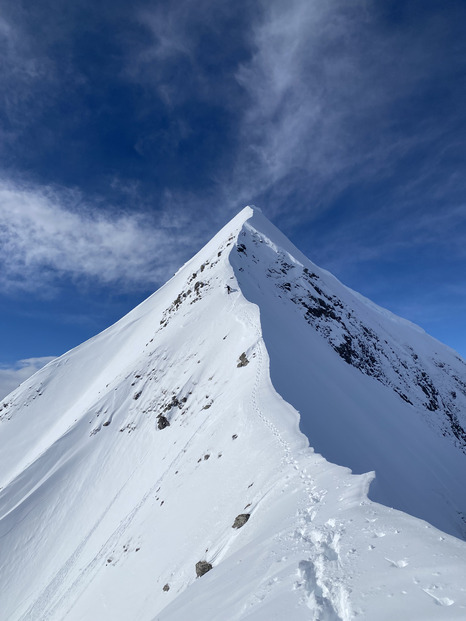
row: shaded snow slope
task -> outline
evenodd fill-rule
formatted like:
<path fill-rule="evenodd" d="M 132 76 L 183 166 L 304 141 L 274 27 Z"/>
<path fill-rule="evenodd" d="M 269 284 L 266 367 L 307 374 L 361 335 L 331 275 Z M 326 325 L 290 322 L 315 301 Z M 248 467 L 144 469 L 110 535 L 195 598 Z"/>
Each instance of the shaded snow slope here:
<path fill-rule="evenodd" d="M 416 326 L 380 308 L 342 285 L 332 276 L 309 261 L 262 215 L 256 213 L 245 225 L 239 237 L 238 251 L 231 256 L 243 295 L 260 307 L 261 327 L 271 362 L 271 376 L 275 389 L 301 413 L 300 426 L 314 448 L 332 462 L 347 466 L 357 473 L 376 470 L 376 478 L 371 488 L 371 498 L 415 515 L 456 536 L 466 538 L 466 443 L 466 364 L 454 351 L 438 342 Z"/>
<path fill-rule="evenodd" d="M 411 434 L 420 430 L 445 461 L 444 468 L 455 468 L 462 455 L 459 438 L 440 419 L 425 417 L 414 387 L 410 406 L 391 387 L 345 362 L 316 327 L 304 322 L 302 308 L 287 296 L 277 297 L 279 280 L 268 278 L 263 271 L 283 255 L 288 243 L 263 217 L 246 208 L 160 290 L 109 329 L 45 367 L 3 401 L 0 413 L 0 616 L 3 621 L 88 621 L 275 620 L 420 619 L 463 619 L 466 615 L 466 544 L 419 520 L 366 499 L 372 474 L 354 475 L 313 452 L 298 425 L 313 439 L 321 438 L 324 455 L 341 464 L 352 455 L 341 435 L 335 422 L 341 414 L 329 411 L 345 402 L 338 394 L 347 390 L 356 426 L 365 429 L 364 408 L 385 400 L 365 438 L 383 434 L 393 444 L 393 424 L 383 420 L 389 410 L 396 421 L 411 416 L 419 423 L 406 423 Z M 434 464 L 428 472 L 438 477 L 444 508 L 446 530 L 454 531 L 455 471 L 449 488 Z M 329 418 L 319 437 L 309 422 L 315 410 L 303 408 L 305 394 Z M 214 569 L 196 579 L 196 562 L 207 561 Z M 428 512 L 429 492 L 421 492 L 416 501 Z M 418 475 L 426 464 L 414 457 L 408 463 Z M 259 251 L 250 252 L 258 228 L 263 232 Z M 251 515 L 241 529 L 232 528 L 237 515 Z M 384 323 L 395 320 L 361 302 Z M 322 271 L 328 286 L 338 286 L 348 296 L 353 295 Z M 394 482 L 381 488 L 384 502 Z M 409 336 L 413 326 L 396 320 Z M 333 423 L 335 444 L 326 436 Z M 385 454 L 396 462 L 396 449 Z M 397 472 L 385 464 L 387 477 Z M 425 449 L 412 443 L 411 452 Z"/>

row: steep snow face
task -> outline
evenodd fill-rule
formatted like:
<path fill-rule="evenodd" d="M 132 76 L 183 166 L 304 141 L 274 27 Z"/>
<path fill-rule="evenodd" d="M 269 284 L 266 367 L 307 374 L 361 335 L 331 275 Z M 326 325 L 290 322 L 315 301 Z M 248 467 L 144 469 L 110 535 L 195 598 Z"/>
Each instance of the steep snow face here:
<path fill-rule="evenodd" d="M 261 231 L 271 229 L 273 238 L 282 234 L 260 215 L 256 214 L 245 226 L 239 238 L 251 241 L 252 261 L 247 262 L 250 273 L 260 284 L 265 277 L 275 284 L 275 298 L 287 299 L 295 305 L 297 311 L 310 326 L 330 344 L 333 349 L 345 362 L 390 388 L 409 404 L 424 412 L 424 418 L 431 427 L 438 430 L 466 453 L 466 362 L 455 352 L 426 334 L 417 326 L 377 306 L 362 296 L 342 285 L 331 275 L 309 261 L 285 239 L 281 239 L 284 247 L 279 247 L 265 234 L 253 227 L 259 226 Z M 246 257 L 246 247 L 243 242 L 238 248 L 240 257 Z M 239 272 L 245 269 L 239 263 L 235 263 Z"/>
<path fill-rule="evenodd" d="M 438 342 L 415 325 L 392 314 L 345 287 L 332 276 L 309 261 L 269 222 L 259 213 L 245 222 L 232 262 L 242 291 L 247 298 L 259 306 L 262 330 L 271 361 L 271 380 L 280 394 L 300 412 L 300 426 L 314 448 L 331 461 L 346 466 L 359 473 L 375 470 L 376 478 L 371 488 L 371 498 L 420 517 L 456 536 L 466 538 L 466 489 L 464 483 L 466 468 L 466 364 L 456 352 Z"/>
<path fill-rule="evenodd" d="M 303 320 L 299 305 L 282 296 L 276 280 L 267 276 L 267 268 L 287 251 L 289 243 L 252 209 L 245 209 L 159 291 L 109 329 L 48 365 L 5 399 L 0 414 L 0 608 L 2 621 L 94 621 L 183 621 L 187 619 L 276 621 L 284 619 L 348 621 L 355 618 L 463 619 L 466 613 L 466 544 L 410 516 L 368 501 L 367 490 L 373 475 L 354 475 L 313 452 L 298 425 L 306 432 L 307 410 L 301 414 L 275 390 L 270 377 L 283 396 L 296 388 L 289 376 L 298 372 L 316 404 L 337 407 L 344 401 L 325 401 L 326 390 L 314 396 L 312 384 L 334 372 L 333 392 L 343 392 L 359 384 L 360 410 L 383 397 L 401 403 L 405 415 L 414 408 L 386 386 L 347 364 L 315 329 Z M 374 442 L 380 425 L 392 431 L 381 415 L 371 423 Z M 437 443 L 454 445 L 422 421 Z M 202 560 L 211 571 L 196 579 L 196 564 Z M 260 254 L 250 253 L 261 224 Z M 345 443 L 334 428 L 336 449 Z M 297 253 L 289 262 L 306 265 Z M 302 347 L 289 337 L 306 339 Z M 292 324 L 303 326 L 287 333 Z M 283 370 L 283 387 L 277 380 Z"/>

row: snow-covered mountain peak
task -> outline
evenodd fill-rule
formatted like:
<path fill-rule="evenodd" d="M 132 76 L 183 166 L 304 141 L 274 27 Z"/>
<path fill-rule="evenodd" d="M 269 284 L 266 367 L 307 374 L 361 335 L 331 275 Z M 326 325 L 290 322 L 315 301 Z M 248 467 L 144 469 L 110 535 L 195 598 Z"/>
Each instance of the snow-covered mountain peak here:
<path fill-rule="evenodd" d="M 305 619 L 462 619 L 466 610 L 464 543 L 430 525 L 461 537 L 464 532 L 465 497 L 463 480 L 464 362 L 450 350 L 404 322 L 370 304 L 309 261 L 256 208 L 246 207 L 152 296 L 107 330 L 48 365 L 4 400 L 0 414 L 0 590 L 2 616 L 8 621 L 71 620 L 163 621 L 208 618 L 213 621 Z M 369 501 L 368 493 L 389 507 Z"/>

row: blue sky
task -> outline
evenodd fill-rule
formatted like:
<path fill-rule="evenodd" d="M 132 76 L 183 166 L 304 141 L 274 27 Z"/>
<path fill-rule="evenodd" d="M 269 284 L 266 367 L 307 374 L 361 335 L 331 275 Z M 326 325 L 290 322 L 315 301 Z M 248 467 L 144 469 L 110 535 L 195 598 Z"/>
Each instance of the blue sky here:
<path fill-rule="evenodd" d="M 3 0 L 0 19 L 0 390 L 38 367 L 48 357 L 60 354 L 110 325 L 159 286 L 245 204 L 256 204 L 314 261 L 372 300 L 415 322 L 466 357 L 466 157 L 466 50 L 464 1 L 277 0 L 238 2 L 203 0 L 125 1 Z"/>

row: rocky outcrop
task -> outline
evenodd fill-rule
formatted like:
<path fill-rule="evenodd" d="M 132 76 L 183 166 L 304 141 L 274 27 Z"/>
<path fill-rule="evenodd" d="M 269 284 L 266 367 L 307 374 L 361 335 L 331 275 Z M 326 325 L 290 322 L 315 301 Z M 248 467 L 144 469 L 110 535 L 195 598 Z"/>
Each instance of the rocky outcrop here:
<path fill-rule="evenodd" d="M 204 560 L 196 563 L 196 573 L 197 577 L 201 577 L 212 569 L 212 565 L 206 561 Z"/>
<path fill-rule="evenodd" d="M 238 529 L 242 527 L 248 521 L 250 517 L 250 513 L 243 513 L 245 514 L 240 514 L 236 517 L 232 526 L 232 528 Z"/>

